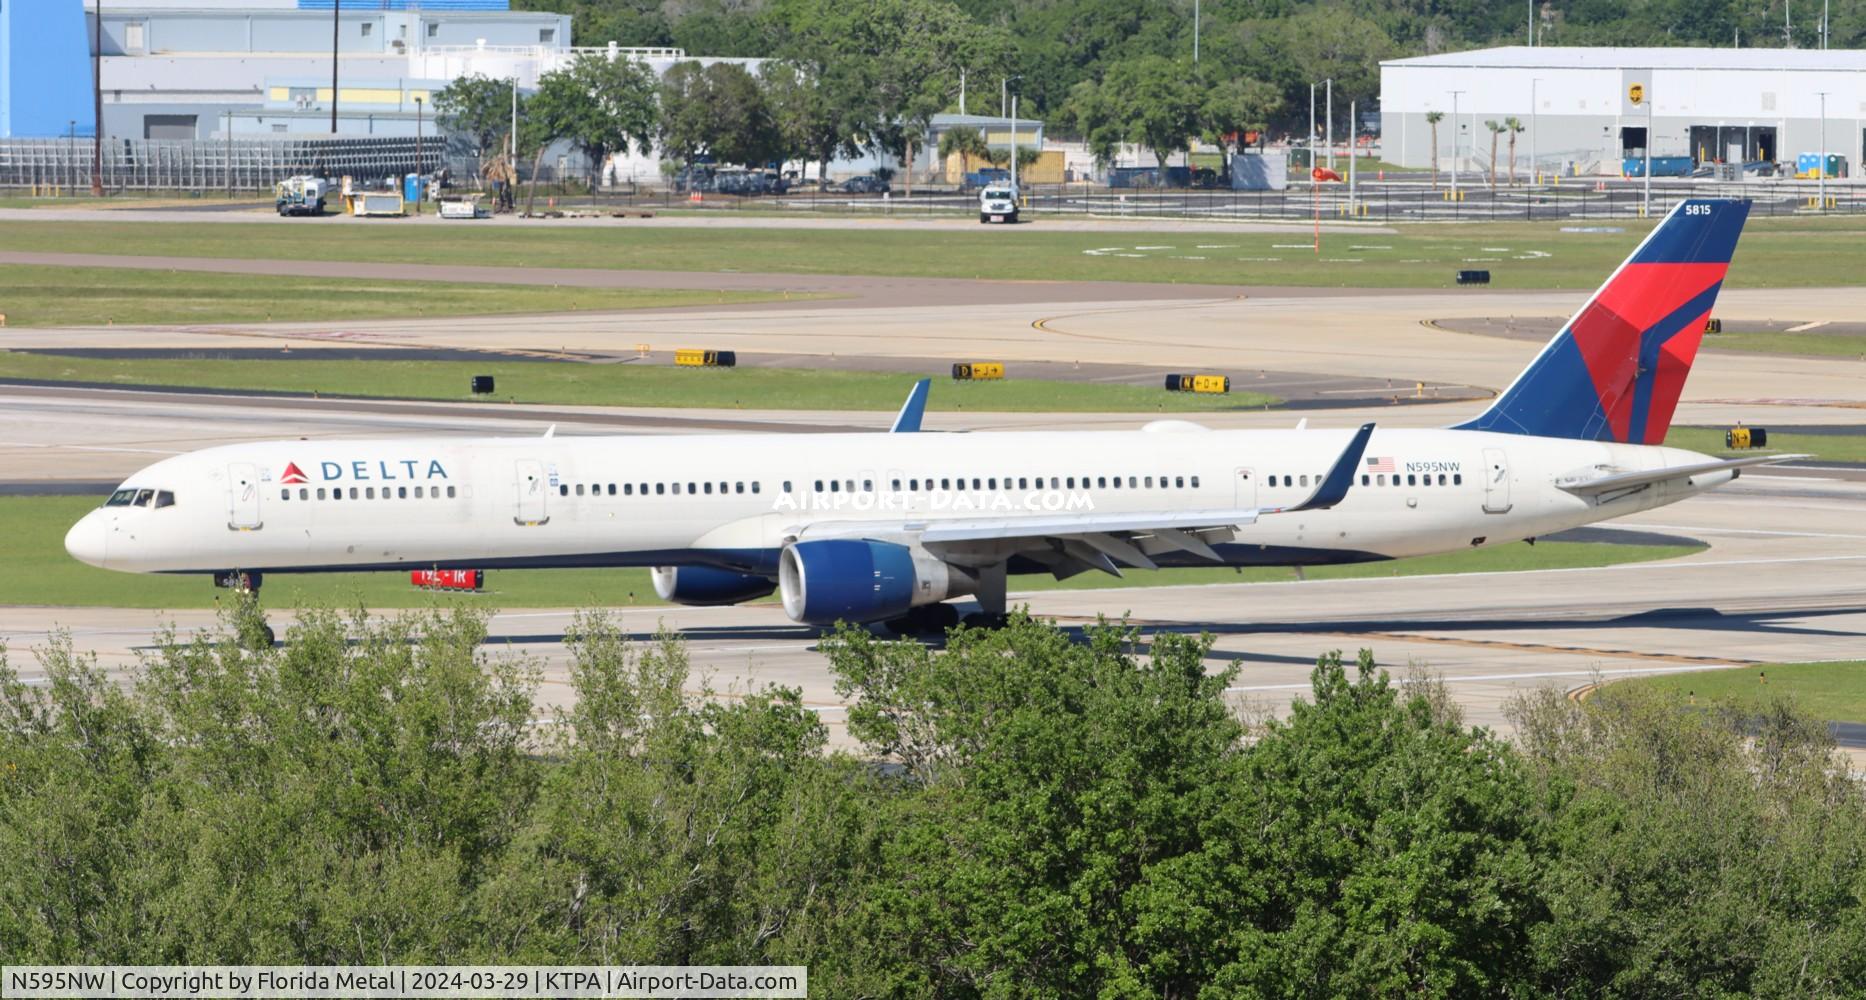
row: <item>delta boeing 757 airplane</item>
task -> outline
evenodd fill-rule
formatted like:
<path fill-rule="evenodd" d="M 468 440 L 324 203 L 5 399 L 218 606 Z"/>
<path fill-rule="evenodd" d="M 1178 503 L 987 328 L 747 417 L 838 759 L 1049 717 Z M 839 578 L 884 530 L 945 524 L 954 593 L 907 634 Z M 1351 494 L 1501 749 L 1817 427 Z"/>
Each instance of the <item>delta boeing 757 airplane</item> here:
<path fill-rule="evenodd" d="M 987 618 L 1004 614 L 1008 574 L 1120 572 L 1121 567 L 1308 565 L 1364 562 L 1506 544 L 1669 504 L 1731 481 L 1743 467 L 1793 456 L 1721 459 L 1661 446 L 1750 206 L 1747 201 L 1693 199 L 1676 206 L 1488 409 L 1468 422 L 1440 430 L 1311 429 L 1218 431 L 1171 419 L 1124 432 L 890 433 L 271 441 L 212 448 L 160 461 L 137 473 L 68 532 L 66 550 L 90 565 L 131 572 L 212 575 L 222 584 L 256 587 L 264 574 L 432 568 L 652 567 L 657 594 L 679 604 L 732 605 L 779 592 L 786 613 L 798 623 L 884 622 L 900 630 L 938 629 L 959 619 L 951 599 L 972 595 Z M 923 381 L 903 409 L 894 430 L 917 431 L 927 391 Z"/>

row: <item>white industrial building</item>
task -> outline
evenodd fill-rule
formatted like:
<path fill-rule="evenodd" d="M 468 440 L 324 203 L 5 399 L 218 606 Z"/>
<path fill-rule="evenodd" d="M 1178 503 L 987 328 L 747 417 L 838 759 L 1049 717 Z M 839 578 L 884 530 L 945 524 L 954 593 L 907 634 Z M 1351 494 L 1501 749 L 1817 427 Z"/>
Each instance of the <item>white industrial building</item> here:
<path fill-rule="evenodd" d="M 1517 117 L 1526 128 L 1517 137 L 1518 173 L 1528 173 L 1532 154 L 1544 173 L 1620 174 L 1627 159 L 1643 157 L 1649 140 L 1652 157 L 1689 156 L 1696 162 L 1766 161 L 1793 164 L 1800 154 L 1823 151 L 1844 156 L 1855 169 L 1866 151 L 1866 50 L 1528 47 L 1514 46 L 1385 61 L 1380 68 L 1383 158 L 1410 168 L 1432 164 L 1432 129 L 1425 116 L 1434 111 L 1445 114 L 1436 131 L 1440 169 L 1449 169 L 1454 154 L 1464 170 L 1488 170 L 1491 133 L 1485 122 Z"/>

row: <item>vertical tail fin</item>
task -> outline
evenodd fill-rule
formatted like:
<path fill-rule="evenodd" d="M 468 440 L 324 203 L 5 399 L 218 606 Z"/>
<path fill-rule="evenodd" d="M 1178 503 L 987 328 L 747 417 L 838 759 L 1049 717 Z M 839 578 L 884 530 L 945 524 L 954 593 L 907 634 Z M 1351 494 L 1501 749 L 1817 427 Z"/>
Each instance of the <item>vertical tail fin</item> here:
<path fill-rule="evenodd" d="M 1748 200 L 1689 199 L 1677 205 L 1486 411 L 1459 428 L 1551 437 L 1656 444 L 1663 441 L 1751 204 Z"/>

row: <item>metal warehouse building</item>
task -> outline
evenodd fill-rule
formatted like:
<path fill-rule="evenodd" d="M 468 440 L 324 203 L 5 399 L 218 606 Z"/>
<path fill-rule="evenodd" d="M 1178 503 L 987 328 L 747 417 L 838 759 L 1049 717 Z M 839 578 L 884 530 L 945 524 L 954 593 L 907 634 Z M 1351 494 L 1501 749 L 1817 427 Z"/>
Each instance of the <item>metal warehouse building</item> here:
<path fill-rule="evenodd" d="M 1485 123 L 1516 116 L 1526 128 L 1517 138 L 1517 173 L 1527 174 L 1532 153 L 1544 173 L 1620 174 L 1624 160 L 1644 156 L 1650 126 L 1652 157 L 1687 156 L 1698 162 L 1772 161 L 1793 164 L 1799 154 L 1821 151 L 1824 119 L 1826 152 L 1845 156 L 1856 170 L 1866 149 L 1866 50 L 1527 47 L 1517 46 L 1385 61 L 1381 69 L 1382 141 L 1386 160 L 1413 168 L 1432 163 L 1432 130 L 1426 114 L 1443 112 L 1436 135 L 1440 167 L 1447 170 L 1455 154 L 1464 170 L 1488 170 L 1491 134 Z M 1505 153 L 1498 152 L 1498 171 L 1505 170 Z"/>

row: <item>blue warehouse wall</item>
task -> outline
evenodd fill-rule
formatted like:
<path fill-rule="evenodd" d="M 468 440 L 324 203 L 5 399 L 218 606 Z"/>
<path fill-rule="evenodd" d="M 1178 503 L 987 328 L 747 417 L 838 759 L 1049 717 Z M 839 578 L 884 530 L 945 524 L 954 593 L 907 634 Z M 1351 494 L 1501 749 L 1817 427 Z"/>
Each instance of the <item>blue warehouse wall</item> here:
<path fill-rule="evenodd" d="M 94 135 L 90 50 L 86 37 L 86 18 L 79 0 L 0 0 L 0 137 L 61 137 L 72 133 L 74 120 L 77 136 Z"/>

